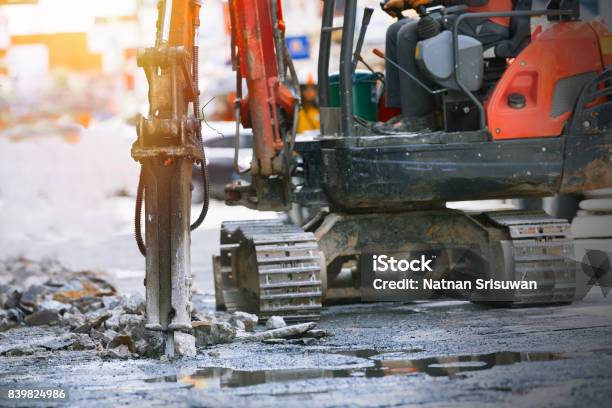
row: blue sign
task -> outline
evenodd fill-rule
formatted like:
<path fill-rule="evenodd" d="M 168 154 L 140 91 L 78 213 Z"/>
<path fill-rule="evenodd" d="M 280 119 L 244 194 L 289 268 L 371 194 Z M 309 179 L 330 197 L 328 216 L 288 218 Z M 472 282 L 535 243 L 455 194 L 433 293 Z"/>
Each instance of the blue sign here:
<path fill-rule="evenodd" d="M 308 59 L 310 56 L 310 47 L 309 40 L 307 36 L 286 36 L 287 47 L 290 55 L 292 59 L 296 60 L 301 59 Z"/>

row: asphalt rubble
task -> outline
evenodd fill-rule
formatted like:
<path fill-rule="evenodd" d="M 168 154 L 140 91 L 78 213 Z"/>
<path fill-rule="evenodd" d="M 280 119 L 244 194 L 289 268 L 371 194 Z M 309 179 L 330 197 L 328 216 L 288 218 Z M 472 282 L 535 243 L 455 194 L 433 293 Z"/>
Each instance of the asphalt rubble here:
<path fill-rule="evenodd" d="M 162 357 L 164 350 L 163 333 L 145 329 L 145 299 L 139 294 L 119 294 L 103 273 L 88 271 L 72 271 L 54 260 L 45 259 L 37 261 L 21 257 L 0 260 L 0 337 L 10 339 L 12 329 L 23 327 L 49 326 L 57 329 L 56 336 L 40 342 L 12 344 L 8 347 L 0 348 L 0 355 L 9 356 L 31 355 L 39 352 L 53 350 L 91 350 L 104 359 L 157 358 Z M 257 341 L 272 344 L 290 344 L 311 345 L 332 333 L 315 329 L 315 322 L 287 325 L 281 316 L 272 316 L 264 324 L 256 315 L 240 311 L 229 313 L 194 309 L 192 313 L 192 333 L 181 333 L 176 336 L 175 350 L 179 356 L 193 356 L 207 347 L 225 343 L 248 341 Z"/>

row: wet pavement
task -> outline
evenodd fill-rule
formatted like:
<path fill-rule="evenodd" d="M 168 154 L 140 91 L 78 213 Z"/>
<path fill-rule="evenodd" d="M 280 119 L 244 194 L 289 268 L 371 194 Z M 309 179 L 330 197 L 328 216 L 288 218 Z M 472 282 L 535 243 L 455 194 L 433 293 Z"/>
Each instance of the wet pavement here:
<path fill-rule="evenodd" d="M 612 399 L 612 303 L 595 292 L 585 300 L 570 306 L 515 309 L 494 309 L 457 301 L 406 304 L 384 303 L 326 307 L 318 327 L 334 334 L 306 346 L 295 344 L 235 343 L 200 348 L 196 358 L 171 362 L 148 359 L 103 360 L 93 351 L 48 351 L 29 356 L 0 357 L 1 386 L 68 388 L 71 406 L 114 406 L 128 404 L 132 406 L 242 406 L 257 407 L 280 406 L 400 406 L 413 404 L 423 406 L 594 406 L 607 407 Z M 13 342 L 56 337 L 58 328 L 37 327 L 33 337 L 32 328 L 13 329 L 0 334 L 0 349 Z M 212 309 L 212 296 L 205 303 Z"/>
<path fill-rule="evenodd" d="M 379 303 L 325 307 L 317 327 L 334 335 L 301 343 L 237 342 L 199 348 L 197 357 L 172 362 L 142 358 L 125 360 L 107 359 L 95 350 L 64 350 L 67 328 L 42 326 L 14 328 L 0 333 L 0 388 L 64 387 L 69 393 L 68 406 L 85 407 L 128 406 L 302 407 L 384 406 L 463 407 L 541 407 L 608 407 L 612 398 L 612 294 L 605 299 L 597 287 L 586 299 L 573 305 L 515 309 L 498 309 L 457 301 L 446 301 L 408 304 Z M 71 268 L 102 270 L 109 274 L 119 293 L 143 292 L 144 263 L 130 234 L 122 233 L 90 241 L 74 240 L 54 243 L 30 241 L 0 241 L 0 258 L 22 255 L 34 258 L 50 257 Z M 207 294 L 198 298 L 198 309 L 212 312 L 214 308 L 210 256 L 217 251 L 218 229 L 211 226 L 194 232 L 192 254 L 195 287 Z M 10 356 L 1 354 L 16 344 L 30 345 L 38 351 L 30 355 Z M 0 400 L 0 407 L 20 405 L 12 401 Z M 19 406 L 32 406 L 29 400 Z"/>

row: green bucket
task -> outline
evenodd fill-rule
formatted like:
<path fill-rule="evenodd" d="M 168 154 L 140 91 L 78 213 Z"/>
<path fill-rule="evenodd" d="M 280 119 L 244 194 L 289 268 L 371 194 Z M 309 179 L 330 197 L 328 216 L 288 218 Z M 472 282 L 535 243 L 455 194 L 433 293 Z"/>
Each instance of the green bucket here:
<path fill-rule="evenodd" d="M 378 109 L 377 90 L 376 85 L 377 81 L 376 76 L 368 71 L 356 71 L 353 77 L 353 95 L 354 115 L 368 121 L 377 121 L 378 115 Z M 330 107 L 340 107 L 340 73 L 330 74 L 329 80 L 330 86 Z"/>

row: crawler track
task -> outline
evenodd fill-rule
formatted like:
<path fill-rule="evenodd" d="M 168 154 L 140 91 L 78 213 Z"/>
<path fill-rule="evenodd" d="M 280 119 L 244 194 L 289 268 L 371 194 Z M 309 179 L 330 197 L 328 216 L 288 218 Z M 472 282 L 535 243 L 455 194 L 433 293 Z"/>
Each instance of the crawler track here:
<path fill-rule="evenodd" d="M 286 321 L 293 322 L 318 320 L 320 312 L 322 295 L 321 274 L 321 256 L 314 235 L 303 231 L 297 226 L 283 224 L 277 220 L 259 220 L 253 221 L 223 222 L 221 230 L 221 255 L 213 257 L 214 273 L 218 307 L 231 311 L 236 310 L 245 310 L 257 313 L 260 318 L 264 320 L 274 315 L 282 316 Z"/>
<path fill-rule="evenodd" d="M 538 290 L 517 290 L 514 295 L 513 305 L 522 306 L 540 304 L 565 303 L 571 303 L 574 299 L 576 288 L 576 264 L 573 260 L 574 249 L 569 224 L 566 220 L 556 219 L 540 211 L 502 211 L 486 213 L 486 216 L 498 227 L 506 228 L 511 238 L 511 246 L 514 265 L 514 280 L 532 280 L 538 282 Z"/>

